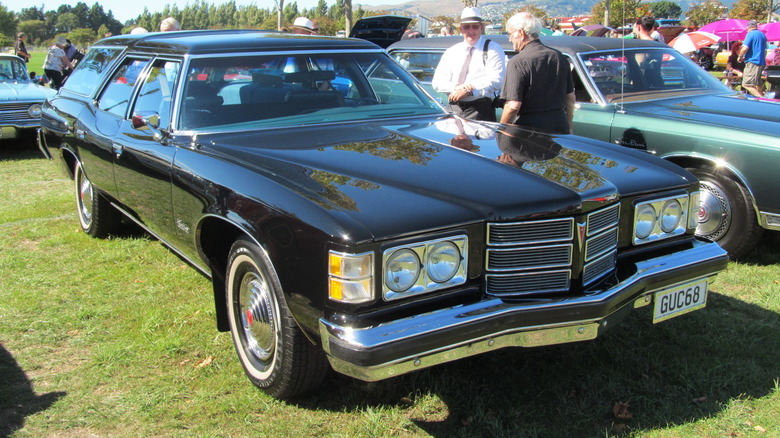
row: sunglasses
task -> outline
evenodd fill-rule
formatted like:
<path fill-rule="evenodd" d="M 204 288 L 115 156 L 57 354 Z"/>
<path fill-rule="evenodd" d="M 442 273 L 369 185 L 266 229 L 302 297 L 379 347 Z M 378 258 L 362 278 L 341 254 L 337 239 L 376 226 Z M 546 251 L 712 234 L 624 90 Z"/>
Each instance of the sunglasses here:
<path fill-rule="evenodd" d="M 481 24 L 477 23 L 478 24 L 461 24 L 461 29 L 466 30 L 475 29 L 479 29 L 481 28 Z"/>

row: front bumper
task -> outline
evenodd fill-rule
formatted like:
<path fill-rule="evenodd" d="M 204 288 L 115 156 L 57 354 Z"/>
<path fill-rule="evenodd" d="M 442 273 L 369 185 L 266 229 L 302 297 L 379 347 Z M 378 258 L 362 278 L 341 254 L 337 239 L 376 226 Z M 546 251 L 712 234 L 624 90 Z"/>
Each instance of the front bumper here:
<path fill-rule="evenodd" d="M 728 254 L 714 243 L 697 240 L 689 249 L 635 263 L 636 271 L 610 288 L 586 295 L 568 298 L 517 302 L 508 302 L 498 298 L 486 299 L 477 303 L 447 308 L 362 329 L 339 326 L 324 319 L 320 320 L 320 333 L 323 345 L 332 366 L 336 371 L 361 380 L 376 381 L 458 359 L 505 347 L 517 346 L 526 347 L 558 344 L 595 339 L 606 329 L 623 319 L 631 309 L 651 304 L 654 292 L 698 279 L 710 279 L 727 266 Z"/>

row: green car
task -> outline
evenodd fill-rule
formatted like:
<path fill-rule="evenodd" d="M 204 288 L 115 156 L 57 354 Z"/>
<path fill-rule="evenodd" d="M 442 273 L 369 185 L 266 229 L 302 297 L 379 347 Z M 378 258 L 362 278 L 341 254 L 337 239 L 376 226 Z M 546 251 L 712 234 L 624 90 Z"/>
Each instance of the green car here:
<path fill-rule="evenodd" d="M 779 180 L 776 167 L 780 162 L 780 101 L 749 98 L 728 88 L 684 55 L 666 45 L 651 41 L 590 37 L 540 37 L 543 43 L 564 53 L 571 62 L 576 91 L 575 134 L 643 150 L 673 162 L 689 170 L 702 180 L 702 193 L 697 234 L 718 242 L 734 259 L 744 255 L 756 245 L 765 230 L 780 230 L 780 194 L 775 187 Z M 387 50 L 429 88 L 432 75 L 444 50 L 463 39 L 459 37 L 441 37 L 399 41 Z M 510 58 L 515 52 L 505 35 L 488 38 L 501 43 Z"/>

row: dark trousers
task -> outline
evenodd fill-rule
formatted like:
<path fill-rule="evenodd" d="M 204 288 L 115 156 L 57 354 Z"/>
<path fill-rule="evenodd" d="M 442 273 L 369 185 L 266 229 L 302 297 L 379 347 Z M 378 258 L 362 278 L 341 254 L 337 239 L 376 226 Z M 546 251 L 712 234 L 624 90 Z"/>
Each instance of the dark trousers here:
<path fill-rule="evenodd" d="M 447 106 L 448 111 L 461 117 L 467 119 L 497 122 L 495 109 L 492 104 L 492 99 L 486 98 L 481 98 L 472 101 L 464 102 L 449 102 Z"/>
<path fill-rule="evenodd" d="M 62 85 L 64 79 L 63 74 L 59 71 L 55 70 L 45 69 L 44 71 L 46 75 L 50 81 L 50 87 L 58 91 Z"/>

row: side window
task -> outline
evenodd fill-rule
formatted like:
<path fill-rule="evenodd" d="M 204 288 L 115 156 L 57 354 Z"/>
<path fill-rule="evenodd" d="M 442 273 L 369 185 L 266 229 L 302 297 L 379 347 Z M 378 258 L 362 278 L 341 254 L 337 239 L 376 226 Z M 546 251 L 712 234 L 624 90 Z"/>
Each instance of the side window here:
<path fill-rule="evenodd" d="M 93 48 L 87 54 L 84 59 L 79 62 L 77 67 L 69 77 L 63 87 L 63 89 L 79 94 L 86 95 L 92 95 L 101 82 L 101 78 L 121 52 L 121 50 L 114 48 Z"/>
<path fill-rule="evenodd" d="M 134 109 L 133 113 L 148 112 L 153 112 L 159 114 L 160 118 L 160 127 L 164 128 L 168 127 L 170 119 L 171 103 L 180 67 L 180 62 L 174 61 L 156 60 L 154 63 L 141 87 Z"/>
<path fill-rule="evenodd" d="M 132 93 L 138 79 L 139 75 L 149 62 L 148 60 L 131 59 L 127 59 L 110 79 L 109 83 L 100 97 L 98 103 L 98 108 L 121 117 L 125 117 Z"/>

